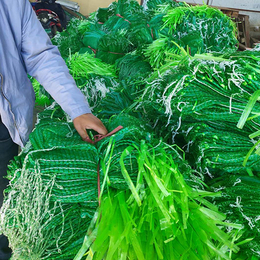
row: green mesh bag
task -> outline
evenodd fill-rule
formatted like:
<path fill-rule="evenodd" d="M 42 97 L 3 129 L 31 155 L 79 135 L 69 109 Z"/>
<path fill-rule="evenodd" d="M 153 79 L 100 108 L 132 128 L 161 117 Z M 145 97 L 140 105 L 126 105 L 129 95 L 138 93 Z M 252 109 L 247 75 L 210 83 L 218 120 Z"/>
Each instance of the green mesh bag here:
<path fill-rule="evenodd" d="M 97 17 L 99 23 L 103 23 L 102 24 L 106 22 L 109 18 L 115 14 L 115 11 L 117 7 L 117 2 L 112 2 L 109 6 L 108 8 L 99 8 L 97 11 L 96 17 Z"/>
<path fill-rule="evenodd" d="M 130 21 L 126 19 L 119 16 L 111 16 L 103 25 L 103 30 L 110 32 L 113 32 L 121 30 L 128 30 L 130 27 Z"/>
<path fill-rule="evenodd" d="M 49 149 L 35 150 L 28 153 L 23 162 L 23 167 L 15 171 L 14 175 L 6 192 L 5 202 L 1 210 L 2 217 L 1 221 L 1 230 L 8 238 L 13 251 L 13 259 L 72 259 L 80 247 L 89 224 L 93 216 L 97 206 L 97 169 L 98 157 L 96 151 L 91 145 L 83 144 L 84 145 L 71 146 L 70 149 L 53 147 Z"/>
<path fill-rule="evenodd" d="M 122 32 L 116 32 L 103 36 L 100 40 L 98 46 L 98 51 L 97 49 L 96 57 L 109 64 L 114 64 L 117 59 L 122 58 L 125 54 L 131 50 L 129 40 L 124 36 L 126 35 Z"/>
<path fill-rule="evenodd" d="M 96 30 L 96 31 L 85 32 L 82 42 L 83 42 L 84 46 L 88 47 L 92 52 L 97 50 L 98 47 L 98 43 L 101 38 L 101 37 L 105 35 L 105 32 L 104 32 L 100 30 Z"/>
<path fill-rule="evenodd" d="M 252 176 L 244 176 L 235 175 L 231 176 L 224 176 L 211 180 L 210 185 L 212 190 L 219 190 L 222 192 L 222 196 L 214 199 L 214 203 L 219 207 L 219 209 L 227 215 L 227 220 L 234 223 L 238 223 L 243 224 L 244 228 L 244 232 L 238 242 L 243 242 L 244 238 L 248 238 L 247 243 L 241 243 L 241 250 L 237 254 L 233 255 L 239 259 L 257 259 L 259 256 L 260 248 L 259 241 L 260 237 L 259 216 L 259 199 L 260 192 L 259 187 L 260 181 L 258 177 Z"/>
<path fill-rule="evenodd" d="M 115 65 L 118 71 L 119 80 L 123 80 L 129 77 L 131 78 L 135 78 L 136 77 L 141 76 L 144 78 L 150 74 L 151 72 L 151 67 L 149 63 L 145 61 L 142 57 L 137 55 L 127 54 L 122 58 L 117 60 Z"/>

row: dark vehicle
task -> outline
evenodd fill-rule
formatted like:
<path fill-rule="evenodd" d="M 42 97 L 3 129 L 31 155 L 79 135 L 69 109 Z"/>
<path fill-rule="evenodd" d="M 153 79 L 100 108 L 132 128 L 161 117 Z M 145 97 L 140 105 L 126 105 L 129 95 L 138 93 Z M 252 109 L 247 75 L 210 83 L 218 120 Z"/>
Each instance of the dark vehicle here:
<path fill-rule="evenodd" d="M 72 17 L 78 18 L 82 18 L 86 19 L 87 18 L 77 12 L 75 12 L 65 7 L 60 4 L 56 3 L 56 0 L 43 0 L 33 3 L 31 3 L 34 10 L 37 16 L 43 27 L 49 36 L 51 38 L 55 36 L 57 32 L 60 32 L 66 29 L 67 24 Z"/>

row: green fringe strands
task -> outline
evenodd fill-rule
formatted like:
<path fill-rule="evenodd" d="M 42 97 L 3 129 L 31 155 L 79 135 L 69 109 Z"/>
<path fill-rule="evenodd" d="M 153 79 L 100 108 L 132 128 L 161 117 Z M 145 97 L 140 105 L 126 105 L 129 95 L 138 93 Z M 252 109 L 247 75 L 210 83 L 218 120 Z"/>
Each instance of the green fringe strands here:
<path fill-rule="evenodd" d="M 204 205 L 206 195 L 215 197 L 214 193 L 204 193 L 199 190 L 193 190 L 187 185 L 172 158 L 168 156 L 166 151 L 153 149 L 143 142 L 137 156 L 138 164 L 138 175 L 136 184 L 133 183 L 129 177 L 124 160 L 126 154 L 133 152 L 134 148 L 127 148 L 120 158 L 122 173 L 128 184 L 130 191 L 116 191 L 110 188 L 107 194 L 101 200 L 101 204 L 95 226 L 85 238 L 82 248 L 73 260 L 85 259 L 83 255 L 87 250 L 86 259 L 116 259 L 120 256 L 124 259 L 167 259 L 171 260 L 178 259 L 230 259 L 231 255 L 239 249 L 232 240 L 233 235 L 237 236 L 239 229 L 243 226 L 224 222 L 225 216 L 218 212 L 216 207 L 208 202 Z M 228 234 L 223 231 L 223 227 L 228 227 L 234 230 Z"/>
<path fill-rule="evenodd" d="M 98 75 L 109 76 L 115 77 L 115 70 L 114 66 L 106 64 L 104 64 L 101 60 L 97 59 L 92 55 L 87 53 L 83 54 L 76 53 L 72 55 L 67 59 L 67 64 L 71 74 L 72 75 L 74 79 L 84 78 L 88 78 L 90 74 L 94 74 Z"/>

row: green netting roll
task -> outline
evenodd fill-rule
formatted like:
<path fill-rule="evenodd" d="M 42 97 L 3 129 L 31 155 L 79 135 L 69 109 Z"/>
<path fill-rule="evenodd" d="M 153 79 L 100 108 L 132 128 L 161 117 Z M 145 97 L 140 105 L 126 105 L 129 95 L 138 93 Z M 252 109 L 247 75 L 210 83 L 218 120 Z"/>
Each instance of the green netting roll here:
<path fill-rule="evenodd" d="M 56 121 L 56 123 L 53 119 L 52 122 L 48 121 L 45 123 L 43 122 L 37 125 L 37 126 L 31 134 L 29 138 L 32 145 L 35 150 L 46 149 L 54 147 L 60 147 L 60 146 L 64 147 L 72 145 L 82 144 L 83 141 L 81 139 L 73 125 L 73 123 L 71 123 Z"/>
<path fill-rule="evenodd" d="M 133 78 L 135 77 L 142 76 L 144 79 L 150 72 L 151 74 L 151 67 L 149 63 L 145 61 L 144 60 L 141 56 L 128 54 L 122 58 L 117 60 L 116 63 L 116 68 L 117 66 L 119 76 L 119 80 L 124 80 L 129 77 Z"/>
<path fill-rule="evenodd" d="M 121 32 L 116 32 L 106 35 L 105 35 L 99 40 L 98 49 L 96 55 L 96 57 L 109 64 L 114 64 L 117 59 L 122 58 L 125 54 L 131 50 L 131 44 L 127 38 L 125 37 L 125 33 Z"/>
<path fill-rule="evenodd" d="M 105 23 L 109 18 L 115 14 L 115 11 L 117 7 L 117 2 L 112 2 L 109 6 L 108 8 L 99 8 L 97 11 L 96 18 L 97 16 L 98 22 L 103 23 Z"/>
<path fill-rule="evenodd" d="M 1 213 L 3 217 L 1 220 L 1 230 L 8 238 L 13 251 L 13 259 L 61 259 L 67 256 L 67 259 L 71 259 L 79 249 L 84 236 L 87 231 L 88 225 L 93 216 L 97 206 L 97 168 L 98 158 L 96 150 L 91 145 L 83 144 L 84 145 L 71 146 L 70 149 L 53 147 L 49 149 L 31 151 L 25 156 L 22 168 L 15 171 L 9 187 L 6 191 L 5 203 L 1 209 Z"/>
<path fill-rule="evenodd" d="M 102 39 L 100 38 L 106 34 L 106 33 L 100 30 L 96 30 L 96 31 L 85 32 L 84 36 L 83 34 L 83 39 L 82 41 L 84 45 L 85 46 L 89 48 L 89 49 L 93 49 L 92 51 L 97 49 L 99 40 Z"/>
<path fill-rule="evenodd" d="M 114 32 L 120 30 L 128 30 L 130 27 L 130 21 L 122 17 L 116 16 L 111 16 L 103 25 L 103 29 L 109 32 Z"/>

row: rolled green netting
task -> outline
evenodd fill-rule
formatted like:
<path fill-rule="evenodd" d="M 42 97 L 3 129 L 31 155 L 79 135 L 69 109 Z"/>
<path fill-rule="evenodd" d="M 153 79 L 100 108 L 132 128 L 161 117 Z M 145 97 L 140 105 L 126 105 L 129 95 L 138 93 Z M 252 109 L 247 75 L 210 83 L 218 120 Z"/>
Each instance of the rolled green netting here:
<path fill-rule="evenodd" d="M 84 145 L 71 146 L 70 149 L 54 147 L 50 149 L 35 150 L 28 152 L 25 157 L 21 168 L 9 174 L 11 178 L 10 185 L 6 191 L 6 196 L 5 201 L 1 209 L 1 230 L 8 238 L 13 251 L 12 259 L 71 259 L 82 242 L 82 238 L 87 230 L 88 224 L 92 218 L 97 206 L 97 171 L 96 173 L 98 159 L 96 150 L 91 145 L 83 144 Z"/>
<path fill-rule="evenodd" d="M 224 14 L 220 10 L 204 5 L 201 6 L 197 5 L 195 6 L 182 6 L 168 10 L 166 14 L 163 18 L 164 23 L 163 27 L 169 27 L 169 35 L 173 39 L 184 40 L 183 37 L 186 37 L 185 41 L 188 46 L 190 42 L 195 50 L 191 52 L 193 55 L 197 52 L 211 52 L 216 51 L 223 52 L 235 50 L 237 49 L 236 29 L 235 24 L 231 19 L 231 18 Z M 196 46 L 191 42 L 197 41 Z"/>
<path fill-rule="evenodd" d="M 179 45 L 185 49 L 188 48 L 190 54 L 194 56 L 196 53 L 217 52 L 229 52 L 237 49 L 236 29 L 232 20 L 227 16 L 218 10 L 207 6 L 191 6 L 185 5 L 174 8 L 169 8 L 165 14 L 160 14 L 153 16 L 149 24 L 153 33 L 155 41 L 145 49 L 143 51 L 153 67 L 159 67 L 167 62 L 167 52 L 171 53 L 180 54 L 180 50 L 177 46 Z"/>
<path fill-rule="evenodd" d="M 222 196 L 214 199 L 214 201 L 221 211 L 225 213 L 227 216 L 228 221 L 235 223 L 240 223 L 244 225 L 244 233 L 247 238 L 247 243 L 240 243 L 241 251 L 235 256 L 239 259 L 258 259 L 260 255 L 260 250 L 259 241 L 260 237 L 259 214 L 259 183 L 259 178 L 252 176 L 225 176 L 212 180 L 210 184 L 212 190 L 217 190 L 222 192 Z"/>
<path fill-rule="evenodd" d="M 127 53 L 131 51 L 131 42 L 126 38 L 124 30 L 119 32 L 115 32 L 105 35 L 99 40 L 98 47 L 96 55 L 96 57 L 109 64 L 114 64 L 117 59 L 121 58 Z"/>
<path fill-rule="evenodd" d="M 131 77 L 132 78 L 136 77 L 141 76 L 145 79 L 151 72 L 151 67 L 149 63 L 145 61 L 142 57 L 137 55 L 127 54 L 122 58 L 117 60 L 115 65 L 117 69 L 118 73 L 119 80 L 124 80 Z"/>

